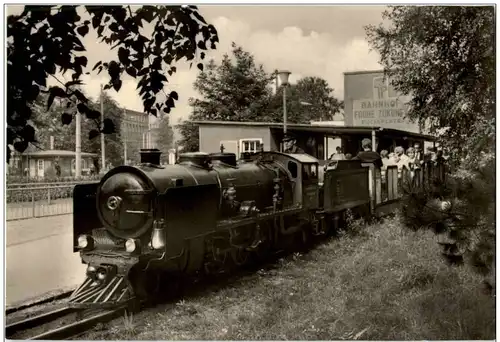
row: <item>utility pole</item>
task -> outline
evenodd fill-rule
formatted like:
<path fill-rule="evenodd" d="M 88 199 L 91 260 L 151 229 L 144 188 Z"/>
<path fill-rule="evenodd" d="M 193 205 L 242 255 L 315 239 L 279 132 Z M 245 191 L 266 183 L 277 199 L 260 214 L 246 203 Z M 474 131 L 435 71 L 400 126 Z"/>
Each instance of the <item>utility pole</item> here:
<path fill-rule="evenodd" d="M 75 144 L 75 177 L 81 177 L 81 114 L 77 112 L 76 115 L 76 125 Z"/>
<path fill-rule="evenodd" d="M 124 126 L 122 123 L 122 127 L 125 128 L 122 135 L 123 139 L 124 157 L 124 165 L 127 165 L 127 144 L 128 128 L 127 121 L 126 110 L 124 107 L 123 111 L 123 115 L 122 122 L 125 122 Z"/>
<path fill-rule="evenodd" d="M 287 118 L 286 95 L 286 84 L 284 84 L 283 87 L 283 128 L 284 126 L 283 131 L 285 137 L 287 133 Z"/>
<path fill-rule="evenodd" d="M 152 148 L 151 135 L 151 116 L 150 114 L 146 114 L 148 119 L 148 129 L 147 140 L 148 144 L 147 148 L 150 149 Z"/>
<path fill-rule="evenodd" d="M 276 70 L 275 83 L 275 94 L 279 93 L 278 92 L 279 86 L 279 77 L 278 70 Z"/>
<path fill-rule="evenodd" d="M 287 133 L 287 118 L 286 97 L 286 88 L 289 83 L 289 76 L 291 72 L 284 70 L 278 72 L 278 75 L 281 81 L 281 84 L 283 88 L 283 133 L 285 137 Z"/>
<path fill-rule="evenodd" d="M 101 170 L 104 170 L 106 165 L 105 162 L 105 140 L 104 133 L 101 132 Z M 104 127 L 104 119 L 103 94 L 103 85 L 101 84 L 100 102 L 101 116 L 101 131 Z"/>

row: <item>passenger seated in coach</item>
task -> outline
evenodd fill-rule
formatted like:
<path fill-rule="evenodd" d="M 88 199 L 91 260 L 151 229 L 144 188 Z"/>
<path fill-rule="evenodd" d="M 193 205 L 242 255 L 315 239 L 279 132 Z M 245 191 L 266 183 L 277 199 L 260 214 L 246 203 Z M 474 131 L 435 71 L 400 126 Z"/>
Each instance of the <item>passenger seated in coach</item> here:
<path fill-rule="evenodd" d="M 346 159 L 344 153 L 343 155 L 342 150 L 340 146 L 336 147 L 336 153 L 334 153 L 330 156 L 329 160 L 344 160 Z"/>
<path fill-rule="evenodd" d="M 386 180 L 386 171 L 388 166 L 396 165 L 393 159 L 389 157 L 389 152 L 386 150 L 382 150 L 380 153 L 383 165 L 381 168 L 381 177 L 383 184 Z"/>
<path fill-rule="evenodd" d="M 373 151 L 372 150 L 372 143 L 370 139 L 366 138 L 362 140 L 362 145 L 363 151 L 360 151 L 357 156 L 352 159 L 355 160 L 360 160 L 364 163 L 372 163 L 378 168 L 382 168 L 383 164 L 381 157 L 377 152 Z"/>

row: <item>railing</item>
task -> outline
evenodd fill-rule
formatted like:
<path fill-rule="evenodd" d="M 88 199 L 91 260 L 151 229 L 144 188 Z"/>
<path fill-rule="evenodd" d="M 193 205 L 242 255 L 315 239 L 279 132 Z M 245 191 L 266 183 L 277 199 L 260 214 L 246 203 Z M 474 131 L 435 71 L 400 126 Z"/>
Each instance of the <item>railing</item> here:
<path fill-rule="evenodd" d="M 97 174 L 99 175 L 84 176 L 77 178 L 73 176 L 68 176 L 52 178 L 35 177 L 31 177 L 16 175 L 7 175 L 6 180 L 7 185 L 9 186 L 17 184 L 29 184 L 27 183 L 36 184 L 42 184 L 69 183 L 95 181 L 101 180 L 102 174 Z"/>
<path fill-rule="evenodd" d="M 380 204 L 386 202 L 398 200 L 403 196 L 403 185 L 410 185 L 414 188 L 422 188 L 425 186 L 430 184 L 434 179 L 438 179 L 444 182 L 446 175 L 446 165 L 439 163 L 441 164 L 426 163 L 419 168 L 412 171 L 405 169 L 399 172 L 396 166 L 390 166 L 383 170 L 377 170 L 374 182 L 377 190 L 376 193 L 375 203 Z"/>
<path fill-rule="evenodd" d="M 50 183 L 26 183 L 8 184 L 6 191 L 6 221 L 67 214 L 73 213 L 73 189 L 76 184 L 92 183 L 96 181 L 80 181 L 76 182 Z"/>

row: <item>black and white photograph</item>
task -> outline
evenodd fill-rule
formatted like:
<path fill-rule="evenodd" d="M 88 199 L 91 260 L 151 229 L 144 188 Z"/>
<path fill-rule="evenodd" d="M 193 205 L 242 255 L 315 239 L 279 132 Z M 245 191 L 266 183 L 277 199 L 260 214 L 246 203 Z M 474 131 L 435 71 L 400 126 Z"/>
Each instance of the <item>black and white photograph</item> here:
<path fill-rule="evenodd" d="M 14 340 L 329 340 L 496 340 L 496 3 L 334 3 L 264 2 L 244 3 L 91 3 L 4 3 L 4 149 L 4 267 L 5 339 Z"/>

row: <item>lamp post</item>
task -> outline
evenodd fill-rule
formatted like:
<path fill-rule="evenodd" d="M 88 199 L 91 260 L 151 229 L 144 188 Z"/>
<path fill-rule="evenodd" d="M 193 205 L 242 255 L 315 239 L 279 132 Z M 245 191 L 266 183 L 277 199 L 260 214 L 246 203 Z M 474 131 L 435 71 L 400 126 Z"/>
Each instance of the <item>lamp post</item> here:
<path fill-rule="evenodd" d="M 104 133 L 101 132 L 101 170 L 105 170 L 106 165 L 105 160 L 105 138 Z M 105 128 L 104 127 L 104 105 L 103 107 L 104 94 L 103 85 L 101 84 L 100 100 L 101 118 L 101 129 Z"/>
<path fill-rule="evenodd" d="M 291 72 L 284 70 L 278 72 L 281 84 L 283 87 L 283 132 L 285 136 L 287 132 L 287 117 L 286 98 L 286 87 L 289 83 L 288 82 L 289 76 Z"/>
<path fill-rule="evenodd" d="M 128 129 L 126 122 L 123 126 L 125 128 L 123 134 L 122 133 L 123 145 L 124 157 L 124 161 L 123 165 L 127 165 L 127 147 Z M 125 122 L 127 119 L 126 110 L 127 109 L 123 108 L 123 115 L 122 117 Z"/>
<path fill-rule="evenodd" d="M 76 113 L 76 122 L 75 143 L 75 177 L 80 179 L 81 175 L 81 115 L 80 113 Z"/>

